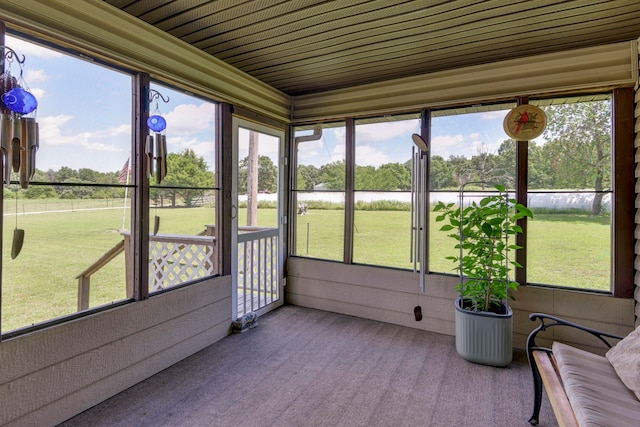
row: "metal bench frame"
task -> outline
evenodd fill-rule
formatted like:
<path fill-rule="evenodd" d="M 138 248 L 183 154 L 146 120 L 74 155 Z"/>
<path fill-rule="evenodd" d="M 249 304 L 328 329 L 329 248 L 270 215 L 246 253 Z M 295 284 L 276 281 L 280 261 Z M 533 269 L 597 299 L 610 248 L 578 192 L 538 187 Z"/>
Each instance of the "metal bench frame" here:
<path fill-rule="evenodd" d="M 585 332 L 595 337 L 609 349 L 614 345 L 606 339 L 620 340 L 624 337 L 591 328 L 550 315 L 539 313 L 533 313 L 528 317 L 533 321 L 540 320 L 540 325 L 530 333 L 527 342 L 527 354 L 530 366 L 532 370 L 534 387 L 534 410 L 528 421 L 533 425 L 537 425 L 539 421 L 539 415 L 541 404 L 543 383 L 556 417 L 560 426 L 578 426 L 576 419 L 561 381 L 551 348 L 540 346 L 536 343 L 536 338 L 539 333 L 553 327 L 560 326 L 572 328 Z"/>

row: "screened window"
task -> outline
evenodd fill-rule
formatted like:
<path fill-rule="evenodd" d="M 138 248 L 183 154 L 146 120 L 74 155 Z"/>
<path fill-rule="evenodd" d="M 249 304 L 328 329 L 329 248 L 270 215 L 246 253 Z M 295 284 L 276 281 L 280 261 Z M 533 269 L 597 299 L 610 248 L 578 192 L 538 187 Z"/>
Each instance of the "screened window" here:
<path fill-rule="evenodd" d="M 514 193 L 516 170 L 516 144 L 503 131 L 503 121 L 510 108 L 515 108 L 515 104 L 494 105 L 433 111 L 431 121 L 431 140 L 429 181 L 430 189 L 429 196 L 431 208 L 439 201 L 457 204 L 459 187 L 466 183 L 476 183 L 465 186 L 466 190 L 477 191 L 479 195 L 492 190 L 495 184 L 502 184 Z M 435 223 L 435 215 L 431 212 L 429 232 L 429 270 L 435 272 L 453 273 L 454 266 L 445 256 L 456 255 L 455 242 L 447 235 L 451 233 L 439 231 L 443 223 Z"/>
<path fill-rule="evenodd" d="M 627 133 L 629 117 L 614 117 L 612 105 L 616 101 L 620 113 L 632 104 L 628 93 L 619 90 L 612 93 L 548 99 L 533 99 L 528 102 L 545 110 L 548 124 L 544 134 L 531 141 L 514 141 L 504 131 L 504 117 L 518 104 L 511 102 L 428 111 L 429 122 L 421 126 L 419 115 L 348 120 L 344 129 L 327 126 L 314 138 L 311 128 L 299 128 L 296 133 L 297 175 L 293 196 L 298 209 L 294 226 L 295 255 L 410 269 L 417 267 L 411 261 L 420 252 L 411 238 L 411 135 L 423 128 L 429 132 L 428 191 L 429 211 L 439 201 L 458 203 L 458 193 L 462 183 L 479 197 L 494 190 L 496 183 L 505 186 L 511 197 L 527 204 L 535 216 L 524 223 L 523 250 L 515 254 L 524 268 L 514 271 L 514 277 L 523 283 L 598 291 L 623 296 L 630 294 L 630 256 L 632 248 L 626 236 L 633 231 L 626 214 L 633 203 L 626 191 L 632 188 L 625 176 L 633 171 L 629 161 L 633 138 Z M 436 216 L 430 211 L 427 217 L 427 260 L 430 272 L 455 274 L 455 266 L 445 257 L 456 254 L 455 243 L 435 220 Z M 335 156 L 344 152 L 345 140 L 336 140 L 338 134 L 354 135 L 353 156 Z M 341 212 L 331 215 L 333 207 L 353 212 L 353 221 Z M 351 238 L 352 247 L 344 247 L 345 238 Z M 353 183 L 345 182 L 353 170 Z M 333 204 L 336 196 L 341 204 Z"/>
<path fill-rule="evenodd" d="M 217 250 L 215 232 L 215 205 L 217 189 L 215 181 L 215 104 L 158 84 L 152 84 L 150 94 L 150 127 L 146 151 L 153 160 L 150 177 L 149 230 L 149 292 L 158 291 L 201 278 L 217 274 Z"/>
<path fill-rule="evenodd" d="M 540 106 L 547 114 L 548 126 L 542 137 L 529 143 L 528 182 L 528 204 L 535 212 L 535 219 L 529 222 L 527 240 L 527 282 L 606 291 L 611 290 L 612 186 L 612 125 L 611 98 L 608 94 L 586 98 L 537 100 L 530 103 Z"/>
<path fill-rule="evenodd" d="M 37 111 L 19 116 L 4 109 L 2 118 L 14 123 L 32 117 L 39 126 L 39 148 L 28 147 L 13 152 L 27 155 L 10 158 L 10 183 L 3 186 L 3 246 L 1 296 L 1 329 L 2 333 L 58 318 L 81 310 L 105 305 L 130 298 L 132 294 L 127 282 L 123 233 L 131 222 L 127 199 L 133 192 L 120 177 L 131 151 L 131 76 L 127 74 L 7 35 L 6 44 L 25 58 L 23 79 L 17 81 L 38 99 Z M 18 64 L 6 61 L 4 78 L 20 76 Z M 32 141 L 33 133 L 21 134 L 24 142 Z M 24 171 L 32 170 L 30 182 L 26 181 Z"/>
<path fill-rule="evenodd" d="M 292 193 L 292 203 L 296 211 L 294 244 L 291 249 L 292 254 L 317 258 L 342 261 L 344 248 L 345 198 L 345 183 L 346 175 L 345 162 L 346 136 L 344 123 L 324 124 L 316 130 L 318 136 L 313 136 L 314 130 L 306 128 L 295 129 L 297 163 L 295 184 Z"/>
<path fill-rule="evenodd" d="M 416 115 L 408 117 L 387 117 L 380 119 L 357 120 L 355 124 L 355 190 L 354 201 L 353 262 L 403 268 L 413 268 L 415 256 L 412 252 L 411 232 L 412 222 L 411 214 L 412 166 L 413 156 L 416 150 L 411 138 L 412 133 L 420 133 L 420 122 Z"/>

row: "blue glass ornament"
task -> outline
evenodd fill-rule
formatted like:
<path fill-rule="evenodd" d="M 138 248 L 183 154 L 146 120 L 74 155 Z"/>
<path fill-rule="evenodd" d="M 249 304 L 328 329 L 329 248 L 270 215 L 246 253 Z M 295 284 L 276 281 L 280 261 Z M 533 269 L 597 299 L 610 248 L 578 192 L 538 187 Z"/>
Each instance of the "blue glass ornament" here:
<path fill-rule="evenodd" d="M 156 132 L 160 132 L 164 130 L 166 127 L 166 123 L 165 119 L 161 116 L 157 115 L 153 115 L 148 118 L 147 123 L 148 127 L 152 130 Z"/>
<path fill-rule="evenodd" d="M 37 100 L 31 93 L 22 88 L 16 87 L 5 93 L 2 99 L 5 105 L 14 112 L 21 114 L 28 114 L 34 111 L 37 107 Z"/>

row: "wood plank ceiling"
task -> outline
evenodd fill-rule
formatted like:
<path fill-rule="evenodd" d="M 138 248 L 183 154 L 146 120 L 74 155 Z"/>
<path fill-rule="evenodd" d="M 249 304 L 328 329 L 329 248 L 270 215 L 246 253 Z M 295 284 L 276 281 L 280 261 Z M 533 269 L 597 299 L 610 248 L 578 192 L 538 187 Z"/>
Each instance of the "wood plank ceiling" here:
<path fill-rule="evenodd" d="M 105 2 L 145 21 L 291 95 L 312 93 L 471 65 L 561 50 L 636 39 L 640 36 L 640 0 L 488 0 L 484 1 L 462 0 L 218 0 L 104 0 Z"/>

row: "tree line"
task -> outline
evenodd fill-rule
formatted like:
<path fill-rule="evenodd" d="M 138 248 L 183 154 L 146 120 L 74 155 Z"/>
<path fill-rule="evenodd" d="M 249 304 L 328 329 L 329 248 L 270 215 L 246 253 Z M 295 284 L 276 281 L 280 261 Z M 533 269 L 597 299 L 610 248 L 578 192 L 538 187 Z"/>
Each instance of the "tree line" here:
<path fill-rule="evenodd" d="M 5 189 L 4 197 L 15 198 L 18 191 L 20 198 L 35 199 L 108 199 L 124 197 L 127 171 L 101 172 L 86 168 L 74 169 L 64 166 L 56 171 L 50 169 L 46 171 L 36 170 L 32 182 L 27 189 L 20 189 L 18 185 L 12 185 Z M 150 190 L 150 197 L 157 205 L 164 205 L 164 200 L 168 199 L 171 206 L 176 206 L 178 199 L 187 207 L 192 206 L 197 199 L 202 197 L 215 185 L 215 177 L 202 156 L 198 156 L 193 150 L 187 149 L 180 153 L 169 153 L 166 160 L 168 173 L 160 186 L 153 186 L 153 180 Z"/>
<path fill-rule="evenodd" d="M 532 141 L 528 142 L 528 189 L 583 189 L 596 191 L 591 213 L 600 214 L 603 192 L 611 188 L 611 110 L 609 101 L 594 101 L 546 107 L 548 125 L 543 135 L 545 143 L 539 145 Z M 456 190 L 464 183 L 474 181 L 497 182 L 514 189 L 516 172 L 516 150 L 517 142 L 506 138 L 495 152 L 491 152 L 486 146 L 482 146 L 469 156 L 451 156 L 446 159 L 441 156 L 430 156 L 430 190 Z M 401 163 L 387 163 L 377 167 L 355 165 L 355 189 L 366 191 L 411 191 L 411 160 Z M 297 172 L 297 190 L 312 191 L 320 186 L 329 190 L 343 191 L 345 187 L 345 165 L 343 160 L 318 167 L 311 165 L 299 165 Z"/>

